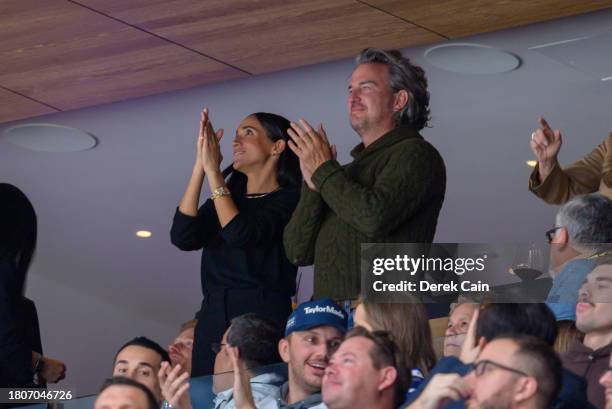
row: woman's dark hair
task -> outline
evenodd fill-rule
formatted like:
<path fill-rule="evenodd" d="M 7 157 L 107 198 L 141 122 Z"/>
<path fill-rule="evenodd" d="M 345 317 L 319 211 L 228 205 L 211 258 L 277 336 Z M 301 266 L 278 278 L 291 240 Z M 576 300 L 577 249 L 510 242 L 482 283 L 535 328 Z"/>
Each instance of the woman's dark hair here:
<path fill-rule="evenodd" d="M 15 269 L 15 276 L 10 279 L 12 287 L 10 292 L 15 298 L 23 296 L 26 275 L 34 254 L 37 237 L 37 220 L 35 211 L 30 201 L 22 191 L 13 185 L 5 183 L 0 183 L 0 260 L 8 261 Z"/>
<path fill-rule="evenodd" d="M 299 164 L 299 159 L 288 146 L 289 138 L 287 131 L 290 127 L 290 121 L 279 115 L 269 113 L 260 112 L 250 115 L 257 119 L 264 129 L 268 138 L 273 142 L 280 140 L 284 140 L 287 145 L 279 157 L 276 173 L 276 175 L 279 186 L 284 187 L 292 186 L 299 187 L 302 182 L 302 176 Z M 231 165 L 223 171 L 223 178 L 230 177 L 227 184 L 231 192 L 242 193 L 246 192 L 246 188 L 247 176 L 236 170 Z"/>
<path fill-rule="evenodd" d="M 550 346 L 554 345 L 557 334 L 557 327 L 555 317 L 549 307 L 543 303 L 493 303 L 483 305 L 478 316 L 476 335 L 478 341 L 482 336 L 489 342 L 496 338 L 505 337 L 512 337 L 522 335 L 527 335 L 535 337 L 545 342 Z"/>

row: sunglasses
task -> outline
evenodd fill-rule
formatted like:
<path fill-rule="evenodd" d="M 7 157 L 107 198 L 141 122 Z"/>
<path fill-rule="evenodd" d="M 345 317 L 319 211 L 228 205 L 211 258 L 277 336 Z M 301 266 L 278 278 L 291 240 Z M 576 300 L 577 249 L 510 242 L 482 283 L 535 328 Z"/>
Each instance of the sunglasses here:
<path fill-rule="evenodd" d="M 554 237 L 556 231 L 562 228 L 563 227 L 555 227 L 545 232 L 545 235 L 549 244 L 553 241 Z"/>

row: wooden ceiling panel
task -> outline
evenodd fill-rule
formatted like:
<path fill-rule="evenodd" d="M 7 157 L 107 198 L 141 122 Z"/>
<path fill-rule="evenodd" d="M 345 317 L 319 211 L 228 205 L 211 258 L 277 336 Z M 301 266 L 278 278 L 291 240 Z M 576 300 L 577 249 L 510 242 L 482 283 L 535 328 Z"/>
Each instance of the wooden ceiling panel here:
<path fill-rule="evenodd" d="M 179 43 L 252 73 L 261 73 L 335 60 L 352 56 L 367 46 L 377 46 L 389 48 L 399 48 L 440 41 L 444 38 L 360 2 L 349 0 L 291 0 L 206 0 L 138 0 L 127 2 L 120 0 L 77 0 L 82 4 L 105 13 L 118 19 Z"/>
<path fill-rule="evenodd" d="M 0 116 L 0 123 L 2 123 L 51 113 L 58 112 L 58 110 L 52 108 L 32 100 L 10 91 L 2 88 L 0 88 Z"/>
<path fill-rule="evenodd" d="M 0 0 L 0 88 L 4 87 L 1 122 L 47 113 L 53 109 L 66 110 L 150 95 L 235 78 L 351 57 L 367 46 L 401 48 L 512 27 L 612 7 L 612 0 L 435 0 L 96 0 Z M 18 93 L 26 97 L 18 104 Z"/>
<path fill-rule="evenodd" d="M 63 110 L 77 108 L 154 94 L 247 75 L 242 72 L 197 53 L 64 0 L 3 0 L 0 7 L 0 85 L 32 98 Z"/>
<path fill-rule="evenodd" d="M 599 10 L 612 7 L 612 0 L 501 0 L 364 0 L 364 2 L 450 38 L 454 38 L 498 30 Z"/>

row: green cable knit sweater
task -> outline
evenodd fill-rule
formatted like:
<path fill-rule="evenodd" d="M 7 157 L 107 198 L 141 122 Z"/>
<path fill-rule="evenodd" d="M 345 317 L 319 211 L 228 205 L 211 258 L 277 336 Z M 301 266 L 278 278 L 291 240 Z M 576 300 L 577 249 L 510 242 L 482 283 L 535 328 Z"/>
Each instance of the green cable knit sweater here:
<path fill-rule="evenodd" d="M 287 256 L 292 263 L 303 266 L 314 264 L 315 274 L 314 298 L 329 297 L 336 299 L 356 299 L 360 291 L 360 252 L 362 243 L 429 243 L 433 241 L 438 217 L 444 199 L 446 178 L 444 162 L 437 150 L 412 128 L 405 126 L 399 126 L 381 137 L 365 149 L 361 143 L 351 151 L 353 162 L 343 166 L 335 160 L 327 161 L 317 169 L 312 178 L 318 192 L 310 191 L 304 184 L 298 205 L 284 231 L 284 243 Z"/>

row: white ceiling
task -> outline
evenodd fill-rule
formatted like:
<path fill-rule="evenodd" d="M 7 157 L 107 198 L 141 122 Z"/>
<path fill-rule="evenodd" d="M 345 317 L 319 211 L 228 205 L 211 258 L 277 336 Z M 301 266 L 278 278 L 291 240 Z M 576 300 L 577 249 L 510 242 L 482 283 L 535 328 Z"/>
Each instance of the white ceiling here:
<path fill-rule="evenodd" d="M 269 111 L 324 124 L 338 149 L 341 162 L 349 161 L 349 150 L 360 141 L 348 125 L 346 110 L 346 82 L 353 65 L 352 61 L 340 61 L 112 104 L 36 118 L 35 122 L 50 122 L 84 129 L 99 137 L 99 147 L 81 153 L 47 153 L 24 150 L 0 139 L 0 180 L 18 185 L 31 198 L 39 217 L 39 238 L 37 255 L 30 273 L 30 284 L 40 309 L 50 308 L 54 301 L 38 283 L 51 281 L 150 318 L 171 327 L 193 314 L 200 304 L 199 253 L 184 253 L 170 245 L 169 230 L 174 210 L 183 191 L 193 162 L 199 110 L 208 105 L 215 126 L 227 129 L 222 145 L 227 158 L 231 157 L 230 140 L 240 119 L 254 111 Z M 612 9 L 460 40 L 497 47 L 519 56 L 523 63 L 517 70 L 501 74 L 475 75 L 446 72 L 428 64 L 422 56 L 427 47 L 409 48 L 407 54 L 426 69 L 430 83 L 433 126 L 422 134 L 439 149 L 446 162 L 448 178 L 446 199 L 438 225 L 436 242 L 491 242 L 543 240 L 543 233 L 551 226 L 555 209 L 532 197 L 526 188 L 530 169 L 524 163 L 532 157 L 528 141 L 539 115 L 544 115 L 552 126 L 562 129 L 564 140 L 560 161 L 566 164 L 586 154 L 611 131 L 612 83 L 553 60 L 529 47 L 580 37 L 588 37 L 612 32 Z M 135 230 L 150 229 L 154 236 L 146 240 L 135 238 Z M 53 326 L 43 323 L 43 329 L 53 332 Z M 21 122 L 0 125 L 0 130 Z"/>

